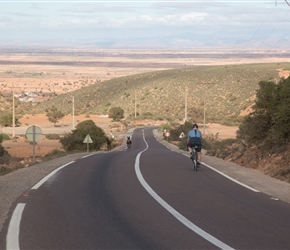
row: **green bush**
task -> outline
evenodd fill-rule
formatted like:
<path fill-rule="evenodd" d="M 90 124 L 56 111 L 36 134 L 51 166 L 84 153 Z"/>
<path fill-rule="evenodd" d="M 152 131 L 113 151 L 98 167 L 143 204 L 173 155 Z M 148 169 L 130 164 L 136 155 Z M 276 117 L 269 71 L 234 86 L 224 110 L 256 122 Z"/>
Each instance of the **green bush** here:
<path fill-rule="evenodd" d="M 122 119 L 123 117 L 124 119 L 124 110 L 120 107 L 114 107 L 110 109 L 109 112 L 109 118 L 113 118 L 114 121 L 117 121 Z"/>
<path fill-rule="evenodd" d="M 260 88 L 257 92 L 256 96 L 255 105 L 252 113 L 248 116 L 244 120 L 240 125 L 237 134 L 239 138 L 246 140 L 248 143 L 252 143 L 263 147 L 268 150 L 275 148 L 280 145 L 285 145 L 289 143 L 290 139 L 290 111 L 289 107 L 290 99 L 290 77 L 287 79 L 282 79 L 277 85 L 275 82 L 267 81 L 261 81 L 259 84 Z"/>
<path fill-rule="evenodd" d="M 53 149 L 55 150 L 50 151 L 49 153 L 44 156 L 46 157 L 50 157 L 48 158 L 55 157 L 59 157 L 67 155 L 65 154 L 67 153 L 61 150 Z"/>
<path fill-rule="evenodd" d="M 58 108 L 53 105 L 51 108 L 46 110 L 46 116 L 47 116 L 49 121 L 53 123 L 54 125 L 55 126 L 58 121 L 62 118 L 63 118 L 65 114 L 58 110 Z"/>
<path fill-rule="evenodd" d="M 85 151 L 87 148 L 87 144 L 83 142 L 87 135 L 89 134 L 93 142 L 94 143 L 90 143 L 90 148 L 96 150 L 100 150 L 100 149 L 104 143 L 106 143 L 107 138 L 103 130 L 99 127 L 91 120 L 87 120 L 82 122 L 77 125 L 75 130 L 60 139 L 60 141 L 66 151 Z"/>
<path fill-rule="evenodd" d="M 57 134 L 48 134 L 45 136 L 47 139 L 54 140 L 60 139 L 60 136 Z"/>
<path fill-rule="evenodd" d="M 4 133 L 1 134 L 3 138 L 3 140 L 10 140 L 11 139 L 10 136 Z"/>
<path fill-rule="evenodd" d="M 8 164 L 10 160 L 11 156 L 10 155 L 4 148 L 0 143 L 0 164 Z"/>
<path fill-rule="evenodd" d="M 3 167 L 0 167 L 0 176 L 3 175 L 5 175 L 13 171 L 12 169 L 5 167 L 1 166 Z"/>
<path fill-rule="evenodd" d="M 222 158 L 224 158 L 232 153 L 232 151 L 227 149 L 230 147 L 230 146 L 237 142 L 237 139 L 224 139 L 226 140 L 217 141 L 213 141 L 203 140 L 203 148 L 207 150 L 207 154 L 209 155 L 216 156 Z"/>
<path fill-rule="evenodd" d="M 9 135 L 5 134 L 6 133 L 1 133 L 0 136 L 0 143 L 1 143 L 5 140 L 10 140 L 10 139 Z"/>
<path fill-rule="evenodd" d="M 8 112 L 0 112 L 0 125 L 5 126 L 13 126 L 13 117 L 12 113 Z M 18 126 L 20 124 L 18 119 L 19 118 L 15 117 L 15 125 Z"/>

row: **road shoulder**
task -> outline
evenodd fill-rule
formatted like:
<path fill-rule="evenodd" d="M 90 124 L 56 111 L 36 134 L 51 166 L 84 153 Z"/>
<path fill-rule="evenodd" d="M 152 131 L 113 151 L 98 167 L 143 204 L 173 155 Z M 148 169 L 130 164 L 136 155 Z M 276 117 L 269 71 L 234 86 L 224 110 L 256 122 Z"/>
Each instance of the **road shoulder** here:
<path fill-rule="evenodd" d="M 217 170 L 238 181 L 251 187 L 252 188 L 257 190 L 270 196 L 274 199 L 278 199 L 285 202 L 290 203 L 290 183 L 284 182 L 264 174 L 261 171 L 244 167 L 231 162 L 226 161 L 219 158 L 214 157 L 203 154 L 202 162 L 213 167 Z M 185 155 L 185 157 L 189 157 L 188 152 L 181 150 L 176 146 L 164 140 L 162 133 L 156 129 L 154 129 L 154 134 L 157 140 L 168 148 L 174 151 Z"/>

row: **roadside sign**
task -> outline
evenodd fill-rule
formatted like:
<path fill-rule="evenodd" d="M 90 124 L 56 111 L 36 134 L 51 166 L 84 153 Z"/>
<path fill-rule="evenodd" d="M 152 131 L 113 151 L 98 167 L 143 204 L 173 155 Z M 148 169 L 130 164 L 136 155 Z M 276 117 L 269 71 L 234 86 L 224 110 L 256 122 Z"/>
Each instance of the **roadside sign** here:
<path fill-rule="evenodd" d="M 167 137 L 171 136 L 170 135 L 170 132 L 166 132 L 165 135 Z"/>
<path fill-rule="evenodd" d="M 179 137 L 180 138 L 184 138 L 184 136 L 185 136 L 183 132 L 182 131 Z"/>
<path fill-rule="evenodd" d="M 42 135 L 42 131 L 41 128 L 35 125 L 31 125 L 33 126 L 29 126 L 26 131 L 26 136 L 28 140 L 33 142 L 33 161 L 35 158 L 35 142 L 36 142 L 40 139 Z"/>
<path fill-rule="evenodd" d="M 87 143 L 87 152 L 89 152 L 89 143 L 93 143 L 93 142 L 89 134 L 88 133 L 83 142 L 83 143 Z"/>
<path fill-rule="evenodd" d="M 26 131 L 26 135 L 27 139 L 33 142 L 34 140 L 34 142 L 38 141 L 41 137 L 42 136 L 42 132 L 41 128 L 35 125 L 31 125 L 33 126 L 29 126 Z"/>
<path fill-rule="evenodd" d="M 88 133 L 83 142 L 84 143 L 93 143 L 93 142 L 89 134 Z"/>

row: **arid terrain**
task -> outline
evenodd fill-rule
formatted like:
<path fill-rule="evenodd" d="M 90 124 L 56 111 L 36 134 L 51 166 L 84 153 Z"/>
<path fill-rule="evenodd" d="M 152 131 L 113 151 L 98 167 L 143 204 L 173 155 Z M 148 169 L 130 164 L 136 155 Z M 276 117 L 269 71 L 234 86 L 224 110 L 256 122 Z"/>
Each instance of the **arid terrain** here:
<path fill-rule="evenodd" d="M 36 51 L 32 49 L 14 52 L 10 50 L 0 50 L 0 92 L 5 95 L 11 95 L 12 91 L 20 98 L 23 93 L 33 93 L 30 102 L 42 102 L 55 96 L 70 92 L 95 83 L 119 77 L 154 71 L 189 67 L 199 65 L 218 65 L 241 64 L 275 62 L 289 62 L 289 53 L 275 53 L 269 52 L 254 54 L 247 52 L 240 54 L 225 51 L 213 52 L 205 52 L 193 50 L 132 50 L 112 50 L 96 49 L 92 50 L 80 49 L 50 49 L 43 51 Z M 64 134 L 72 130 L 72 116 L 65 116 L 55 127 L 48 120 L 45 114 L 30 115 L 28 110 L 27 114 L 20 118 L 21 126 L 15 129 L 16 138 L 2 142 L 5 149 L 12 155 L 18 157 L 28 157 L 32 155 L 32 145 L 22 136 L 30 125 L 37 125 L 42 128 L 43 134 Z M 118 134 L 125 131 L 122 122 L 116 123 L 105 117 L 80 115 L 75 117 L 75 125 L 79 122 L 88 119 L 92 119 L 109 135 Z M 222 126 L 218 124 L 207 124 L 205 128 L 201 128 L 202 132 L 208 135 L 218 136 L 219 139 L 235 138 L 237 127 Z M 36 144 L 36 155 L 43 156 L 54 149 L 62 149 L 58 140 L 47 140 L 44 135 Z M 154 124 L 157 122 L 150 120 L 137 121 L 133 126 Z M 281 69 L 279 73 L 280 77 L 288 77 L 290 72 Z M 12 134 L 12 127 L 1 128 L 3 133 Z"/>
<path fill-rule="evenodd" d="M 56 95 L 69 92 L 97 82 L 125 76 L 154 71 L 203 65 L 220 65 L 243 64 L 277 62 L 289 62 L 289 56 L 290 52 L 264 51 L 256 54 L 248 51 L 242 53 L 234 51 L 223 50 L 219 51 L 179 50 L 148 50 L 144 49 L 128 50 L 112 49 L 108 50 L 102 49 L 51 49 L 40 51 L 36 51 L 32 49 L 13 51 L 0 49 L 0 92 L 6 94 L 11 94 L 14 89 L 14 94 L 19 95 L 22 93 L 29 92 L 38 94 L 32 98 L 37 102 L 46 100 Z M 280 75 L 285 76 L 290 73 L 281 71 Z"/>
<path fill-rule="evenodd" d="M 33 157 L 33 146 L 24 135 L 28 127 L 32 125 L 39 126 L 44 134 L 35 146 L 35 156 L 42 157 L 55 149 L 62 150 L 62 146 L 58 140 L 53 140 L 45 138 L 45 134 L 62 134 L 69 133 L 72 129 L 72 116 L 66 116 L 54 127 L 52 123 L 48 121 L 47 117 L 43 113 L 38 115 L 25 115 L 20 121 L 22 125 L 15 128 L 16 138 L 9 140 L 5 140 L 2 144 L 9 154 L 16 157 L 25 158 Z M 113 122 L 110 118 L 94 116 L 86 117 L 85 115 L 75 116 L 75 124 L 85 120 L 91 119 L 100 127 L 104 130 L 107 135 L 116 138 L 114 139 L 123 138 L 122 133 L 127 131 L 122 122 Z M 224 126 L 217 124 L 206 124 L 205 130 L 201 124 L 201 130 L 206 135 L 218 136 L 219 139 L 235 138 L 237 127 Z M 139 126 L 157 125 L 161 125 L 165 122 L 149 120 L 139 120 L 135 122 L 130 122 L 132 128 Z M 13 133 L 11 127 L 2 128 L 2 132 L 9 134 Z"/>

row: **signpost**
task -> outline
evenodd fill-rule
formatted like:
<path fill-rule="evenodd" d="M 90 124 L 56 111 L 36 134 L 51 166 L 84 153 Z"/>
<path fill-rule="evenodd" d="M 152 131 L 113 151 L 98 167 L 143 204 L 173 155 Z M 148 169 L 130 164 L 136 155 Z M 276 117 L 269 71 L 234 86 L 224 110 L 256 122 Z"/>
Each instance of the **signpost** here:
<path fill-rule="evenodd" d="M 35 125 L 31 125 L 33 126 L 29 126 L 26 131 L 26 136 L 29 141 L 33 142 L 33 160 L 35 160 L 35 142 L 37 142 L 41 137 L 42 136 L 42 132 L 41 128 Z"/>
<path fill-rule="evenodd" d="M 88 133 L 83 142 L 83 143 L 87 143 L 87 152 L 89 152 L 89 143 L 93 143 L 93 142 L 89 134 Z"/>
<path fill-rule="evenodd" d="M 170 132 L 168 131 L 166 132 L 165 133 L 166 138 L 167 136 L 167 142 L 170 135 Z"/>
<path fill-rule="evenodd" d="M 178 137 L 182 139 L 183 137 L 184 139 L 184 135 L 185 136 L 183 132 L 181 132 L 180 136 Z"/>

